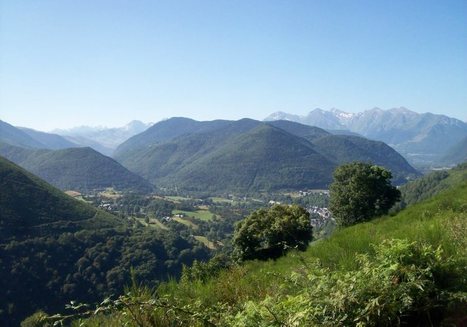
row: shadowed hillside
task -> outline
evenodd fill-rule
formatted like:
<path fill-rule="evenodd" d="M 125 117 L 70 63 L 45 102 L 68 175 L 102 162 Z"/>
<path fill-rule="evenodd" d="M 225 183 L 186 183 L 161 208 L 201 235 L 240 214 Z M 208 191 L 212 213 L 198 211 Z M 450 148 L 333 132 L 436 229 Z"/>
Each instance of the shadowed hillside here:
<path fill-rule="evenodd" d="M 139 176 L 129 171 L 114 160 L 101 154 L 90 148 L 72 148 L 60 150 L 35 150 L 16 147 L 0 143 L 0 154 L 9 159 L 42 178 L 51 184 L 63 190 L 67 190 L 90 191 L 96 189 L 101 189 L 109 187 L 113 187 L 120 190 L 131 190 L 139 192 L 150 192 L 152 189 L 152 185 Z"/>
<path fill-rule="evenodd" d="M 122 294 L 125 285 L 130 284 L 132 268 L 136 278 L 147 283 L 154 284 L 166 279 L 170 276 L 178 276 L 182 269 L 182 264 L 190 264 L 195 260 L 207 260 L 208 250 L 192 238 L 184 238 L 173 232 L 142 228 L 125 218 L 120 218 L 99 210 L 83 202 L 74 199 L 6 159 L 0 157 L 0 325 L 5 327 L 18 326 L 19 322 L 39 309 L 51 312 L 63 310 L 66 304 L 72 301 L 94 303 L 114 294 Z"/>

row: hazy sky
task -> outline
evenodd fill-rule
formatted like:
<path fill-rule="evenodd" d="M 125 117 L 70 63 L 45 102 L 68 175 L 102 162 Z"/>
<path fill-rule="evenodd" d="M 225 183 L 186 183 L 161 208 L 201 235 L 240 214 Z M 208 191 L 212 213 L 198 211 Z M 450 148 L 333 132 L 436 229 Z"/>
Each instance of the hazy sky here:
<path fill-rule="evenodd" d="M 0 119 L 16 125 L 44 130 L 81 125 L 120 126 L 134 119 L 154 122 L 173 116 L 185 116 L 201 120 L 250 118 L 260 119 L 277 110 L 300 114 L 304 114 L 317 107 L 328 109 L 333 107 L 352 112 L 379 107 L 384 109 L 403 106 L 415 111 L 441 113 L 467 121 L 467 1 L 431 0 L 367 0 L 305 0 L 184 1 L 102 0 L 0 0 Z"/>

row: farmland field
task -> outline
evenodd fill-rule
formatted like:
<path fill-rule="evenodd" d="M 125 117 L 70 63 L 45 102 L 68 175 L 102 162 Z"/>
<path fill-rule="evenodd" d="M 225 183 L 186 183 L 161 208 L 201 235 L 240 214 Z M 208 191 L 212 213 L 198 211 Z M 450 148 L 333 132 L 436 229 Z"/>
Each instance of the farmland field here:
<path fill-rule="evenodd" d="M 206 210 L 187 211 L 179 210 L 174 210 L 172 214 L 174 215 L 178 214 L 182 214 L 188 217 L 193 217 L 196 219 L 202 220 L 205 221 L 209 221 L 211 220 L 213 215 L 210 211 Z"/>

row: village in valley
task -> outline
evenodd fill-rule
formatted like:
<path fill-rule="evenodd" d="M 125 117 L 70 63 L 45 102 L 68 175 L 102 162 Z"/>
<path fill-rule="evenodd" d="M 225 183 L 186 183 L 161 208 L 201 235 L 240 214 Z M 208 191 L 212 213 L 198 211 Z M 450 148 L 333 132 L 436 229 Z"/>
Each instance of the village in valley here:
<path fill-rule="evenodd" d="M 310 213 L 310 223 L 313 227 L 316 237 L 327 235 L 329 229 L 335 225 L 328 207 L 329 190 L 301 190 L 296 192 L 257 194 L 253 196 L 227 194 L 220 196 L 209 196 L 199 197 L 192 195 L 177 195 L 160 194 L 142 195 L 126 192 L 121 192 L 111 188 L 102 190 L 96 190 L 85 194 L 75 191 L 66 191 L 68 195 L 91 204 L 125 219 L 136 227 L 143 228 L 156 228 L 162 230 L 174 229 L 189 235 L 211 249 L 216 249 L 221 247 L 230 240 L 234 224 L 257 209 L 271 207 L 278 204 L 297 204 L 305 208 Z"/>

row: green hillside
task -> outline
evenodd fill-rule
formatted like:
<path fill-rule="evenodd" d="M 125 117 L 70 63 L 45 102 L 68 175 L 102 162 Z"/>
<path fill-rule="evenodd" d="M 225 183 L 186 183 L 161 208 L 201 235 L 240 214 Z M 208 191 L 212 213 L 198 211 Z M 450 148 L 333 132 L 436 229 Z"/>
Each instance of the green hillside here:
<path fill-rule="evenodd" d="M 393 172 L 393 182 L 397 184 L 402 184 L 406 182 L 408 177 L 413 178 L 420 174 L 397 152 L 383 142 L 370 140 L 362 137 L 346 135 L 327 135 L 312 142 L 317 148 L 318 151 L 337 164 L 341 164 L 353 161 L 358 161 L 371 162 L 385 167 Z"/>
<path fill-rule="evenodd" d="M 216 192 L 226 189 L 239 192 L 244 191 L 249 192 L 275 190 L 294 188 L 323 188 L 329 183 L 334 164 L 315 151 L 312 145 L 305 140 L 292 135 L 280 129 L 263 124 L 248 132 L 232 138 L 222 146 L 179 170 L 176 175 L 176 181 L 183 188 L 198 191 L 206 190 Z"/>
<path fill-rule="evenodd" d="M 219 270 L 214 263 L 206 265 L 199 264 L 186 271 L 181 281 L 161 285 L 154 297 L 147 289 L 139 288 L 120 298 L 128 306 L 106 305 L 107 316 L 95 316 L 84 322 L 85 326 L 112 326 L 117 323 L 133 326 L 155 323 L 159 326 L 389 326 L 405 325 L 412 326 L 461 326 L 467 306 L 467 226 L 465 222 L 467 218 L 467 182 L 461 181 L 430 199 L 412 206 L 393 216 L 387 216 L 336 231 L 331 237 L 312 243 L 305 253 L 295 252 L 274 261 L 252 261 Z"/>
<path fill-rule="evenodd" d="M 139 176 L 129 171 L 114 160 L 101 154 L 90 148 L 73 148 L 58 150 L 35 150 L 22 148 L 0 143 L 0 154 L 31 172 L 42 178 L 51 184 L 63 190 L 90 191 L 96 189 L 101 189 L 109 187 L 113 187 L 120 190 L 132 190 L 140 192 L 149 192 L 153 189 L 150 183 Z"/>
<path fill-rule="evenodd" d="M 112 294 L 122 294 L 125 285 L 130 283 L 131 268 L 139 280 L 154 284 L 180 274 L 183 264 L 190 264 L 195 260 L 206 260 L 209 254 L 207 250 L 195 240 L 188 237 L 184 238 L 174 232 L 143 228 L 131 221 L 111 215 L 70 197 L 13 163 L 0 157 L 0 326 L 18 326 L 20 321 L 37 310 L 43 310 L 53 312 L 63 311 L 65 304 L 73 300 L 94 303 Z"/>
<path fill-rule="evenodd" d="M 331 161 L 339 165 L 347 162 L 356 161 L 372 162 L 385 167 L 393 172 L 393 182 L 398 184 L 405 183 L 408 177 L 413 178 L 420 175 L 402 156 L 383 142 L 370 140 L 358 135 L 344 134 L 334 134 L 314 126 L 304 125 L 289 121 L 279 120 L 268 122 L 268 124 L 278 127 L 292 134 L 306 139 L 312 143 L 317 151 L 325 156 Z"/>
<path fill-rule="evenodd" d="M 180 136 L 189 134 L 206 132 L 223 127 L 229 124 L 229 122 L 224 120 L 217 120 L 205 122 L 200 122 L 187 118 L 179 117 L 175 117 L 155 124 L 143 132 L 132 137 L 120 145 L 115 151 L 114 156 L 120 160 L 127 156 L 127 153 L 130 153 L 138 149 L 146 147 L 149 145 L 159 144 L 173 139 Z"/>
<path fill-rule="evenodd" d="M 90 224 L 95 224 L 105 227 L 112 227 L 119 223 L 114 217 L 76 200 L 49 185 L 40 179 L 9 161 L 0 156 L 0 240 L 5 241 L 11 238 L 18 239 L 34 236 L 49 235 L 64 232 L 72 232 Z"/>
<path fill-rule="evenodd" d="M 401 206 L 404 207 L 408 205 L 411 205 L 431 197 L 446 189 L 467 181 L 467 163 L 463 163 L 449 170 L 435 171 L 416 180 L 410 182 L 400 187 L 401 195 Z"/>
<path fill-rule="evenodd" d="M 294 135 L 304 138 L 311 142 L 322 137 L 332 135 L 323 129 L 317 127 L 311 126 L 289 121 L 283 120 L 273 121 L 267 122 L 268 125 L 274 126 Z"/>
<path fill-rule="evenodd" d="M 244 119 L 237 122 L 220 121 L 206 122 L 206 127 L 200 122 L 186 120 L 197 125 L 197 132 L 184 135 L 174 138 L 167 133 L 165 123 L 161 131 L 152 128 L 153 134 L 157 131 L 157 137 L 153 139 L 160 143 L 131 151 L 132 155 L 127 154 L 120 156 L 116 155 L 116 159 L 129 169 L 136 172 L 150 181 L 158 181 L 165 176 L 169 180 L 175 177 L 173 173 L 186 166 L 189 166 L 198 159 L 223 146 L 231 138 L 257 127 L 260 123 L 256 121 L 248 119 Z M 177 126 L 180 121 L 185 122 L 185 119 L 174 118 L 165 122 L 171 126 L 174 122 Z M 222 128 L 212 128 L 213 123 L 216 126 L 221 123 Z M 179 128 L 175 128 L 175 130 L 183 130 L 183 123 Z M 170 139 L 165 142 L 159 141 L 164 138 Z"/>
<path fill-rule="evenodd" d="M 326 188 L 331 179 L 332 170 L 341 163 L 358 160 L 369 161 L 382 165 L 392 170 L 397 183 L 405 182 L 407 178 L 418 174 L 398 153 L 384 143 L 353 136 L 332 135 L 321 129 L 287 121 L 279 121 L 264 123 L 252 120 L 200 122 L 181 118 L 174 118 L 163 122 L 156 124 L 143 133 L 134 137 L 126 142 L 117 150 L 115 158 L 126 167 L 160 187 L 190 191 L 252 193 L 256 192 L 308 188 Z"/>

